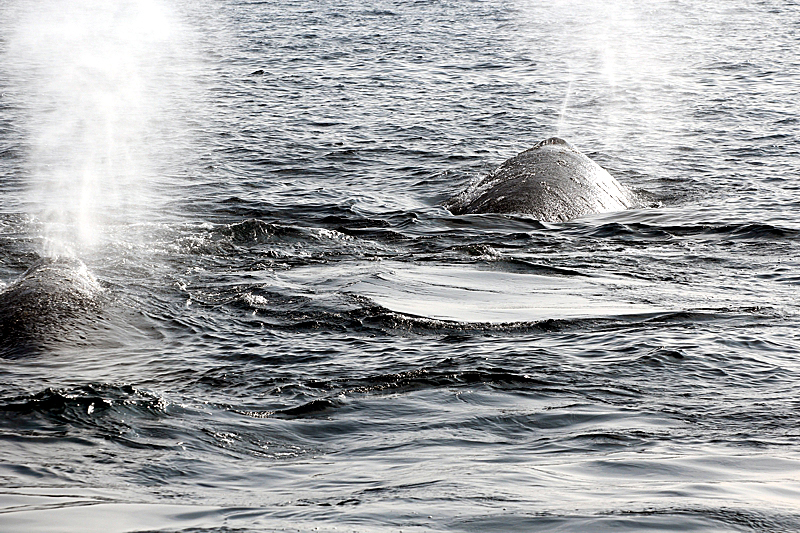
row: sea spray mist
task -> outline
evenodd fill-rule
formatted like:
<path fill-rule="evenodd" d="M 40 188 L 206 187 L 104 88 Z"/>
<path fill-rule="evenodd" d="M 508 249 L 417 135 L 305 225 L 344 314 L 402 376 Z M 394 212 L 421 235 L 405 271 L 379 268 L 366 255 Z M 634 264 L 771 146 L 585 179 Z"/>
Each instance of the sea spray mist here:
<path fill-rule="evenodd" d="M 111 227 L 133 227 L 147 219 L 147 215 L 165 194 L 160 172 L 171 150 L 175 150 L 174 138 L 180 134 L 175 101 L 181 97 L 179 72 L 185 71 L 184 32 L 176 17 L 161 3 L 144 0 L 103 1 L 99 0 L 46 0 L 22 3 L 10 11 L 16 22 L 5 51 L 6 68 L 23 105 L 27 183 L 27 210 L 38 223 L 42 256 L 82 256 L 108 241 Z"/>

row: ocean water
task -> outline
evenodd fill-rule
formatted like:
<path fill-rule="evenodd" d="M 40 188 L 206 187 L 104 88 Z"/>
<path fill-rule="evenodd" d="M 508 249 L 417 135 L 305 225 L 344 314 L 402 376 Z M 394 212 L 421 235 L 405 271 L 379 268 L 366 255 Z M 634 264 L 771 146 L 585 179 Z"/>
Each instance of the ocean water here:
<path fill-rule="evenodd" d="M 77 258 L 102 287 L 98 306 L 48 321 L 32 344 L 7 340 L 0 355 L 0 532 L 410 531 L 800 531 L 800 199 L 800 3 L 772 0 L 614 2 L 506 0 L 335 2 L 324 0 L 8 0 L 0 8 L 0 287 L 46 258 Z M 549 225 L 521 215 L 452 215 L 440 204 L 515 154 L 552 135 L 566 139 L 626 184 L 654 195 L 654 206 Z"/>

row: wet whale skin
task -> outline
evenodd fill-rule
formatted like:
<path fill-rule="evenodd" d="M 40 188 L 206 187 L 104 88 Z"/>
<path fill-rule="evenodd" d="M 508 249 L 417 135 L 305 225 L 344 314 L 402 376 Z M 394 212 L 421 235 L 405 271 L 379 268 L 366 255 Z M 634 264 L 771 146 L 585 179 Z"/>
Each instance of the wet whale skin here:
<path fill-rule="evenodd" d="M 557 138 L 549 138 L 505 162 L 488 176 L 446 202 L 444 206 L 456 215 L 475 213 L 514 213 L 531 215 L 543 222 L 563 222 L 591 214 L 618 211 L 640 206 L 641 200 L 637 194 L 620 183 L 604 169 L 564 140 Z"/>

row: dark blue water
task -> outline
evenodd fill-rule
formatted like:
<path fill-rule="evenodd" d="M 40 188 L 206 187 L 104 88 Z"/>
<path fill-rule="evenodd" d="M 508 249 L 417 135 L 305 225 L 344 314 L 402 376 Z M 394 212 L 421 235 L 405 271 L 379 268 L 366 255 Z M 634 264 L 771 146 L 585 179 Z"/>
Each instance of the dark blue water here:
<path fill-rule="evenodd" d="M 34 343 L 6 342 L 0 362 L 0 531 L 800 531 L 799 270 L 800 6 L 793 2 L 736 0 L 717 5 L 692 0 L 604 5 L 581 1 L 381 2 L 100 0 L 13 0 L 0 5 L 0 277 L 8 285 L 43 257 L 68 256 L 81 260 L 103 289 L 98 306 L 44 325 Z M 439 204 L 535 142 L 554 135 L 565 138 L 627 185 L 653 193 L 656 206 L 548 225 L 521 215 L 452 215 Z"/>

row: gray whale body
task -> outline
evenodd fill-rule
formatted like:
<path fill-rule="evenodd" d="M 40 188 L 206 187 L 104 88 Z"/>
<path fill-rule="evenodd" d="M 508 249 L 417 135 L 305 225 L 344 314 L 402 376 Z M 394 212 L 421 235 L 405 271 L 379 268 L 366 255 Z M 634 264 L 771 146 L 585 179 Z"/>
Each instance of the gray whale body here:
<path fill-rule="evenodd" d="M 100 309 L 100 299 L 103 289 L 84 264 L 79 259 L 40 259 L 15 281 L 0 291 L 0 353 L 5 355 L 23 353 L 40 348 L 62 333 L 70 333 L 76 325 Z"/>
<path fill-rule="evenodd" d="M 638 195 L 617 181 L 603 168 L 562 139 L 553 137 L 543 141 L 505 162 L 487 177 L 445 202 L 444 206 L 455 215 L 474 213 L 509 213 L 528 214 L 543 222 L 563 222 L 590 214 L 617 211 L 643 206 Z"/>

